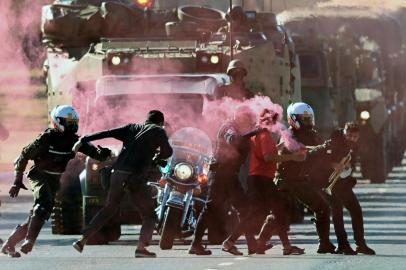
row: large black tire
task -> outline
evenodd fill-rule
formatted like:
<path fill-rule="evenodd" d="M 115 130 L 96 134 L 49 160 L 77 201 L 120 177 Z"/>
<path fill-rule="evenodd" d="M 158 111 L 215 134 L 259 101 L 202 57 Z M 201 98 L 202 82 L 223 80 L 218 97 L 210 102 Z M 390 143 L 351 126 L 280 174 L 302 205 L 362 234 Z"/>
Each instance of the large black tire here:
<path fill-rule="evenodd" d="M 178 19 L 181 21 L 185 21 L 197 23 L 199 27 L 203 27 L 213 31 L 217 31 L 222 26 L 226 25 L 225 14 L 220 10 L 199 6 L 192 6 L 186 5 L 188 6 L 180 6 L 177 11 L 178 15 Z"/>
<path fill-rule="evenodd" d="M 361 137 L 360 141 L 363 143 L 360 147 L 360 159 L 361 171 L 363 178 L 370 179 L 371 183 L 384 183 L 386 179 L 388 168 L 389 163 L 388 158 L 386 141 L 383 134 L 374 134 L 370 130 L 369 133 L 364 133 L 364 138 Z"/>
<path fill-rule="evenodd" d="M 121 235 L 121 231 L 120 220 L 119 216 L 115 216 L 108 221 L 107 221 L 103 227 L 99 231 L 94 234 L 88 239 L 87 244 L 92 245 L 99 245 L 108 244 L 108 242 L 118 240 Z M 103 207 L 104 203 L 100 197 L 94 196 L 83 196 L 83 214 L 84 226 L 86 227 L 101 208 Z"/>
<path fill-rule="evenodd" d="M 81 233 L 83 221 L 82 216 L 82 196 L 79 177 L 79 173 L 84 167 L 83 160 L 79 158 L 76 158 L 70 161 L 67 166 L 66 171 L 61 178 L 61 187 L 57 194 L 53 211 L 51 215 L 52 233 L 55 234 L 64 234 L 69 235 Z"/>
<path fill-rule="evenodd" d="M 82 199 L 81 195 L 74 197 L 69 201 L 56 200 L 51 217 L 51 221 L 52 233 L 55 234 L 69 235 L 80 234 L 82 229 Z"/>
<path fill-rule="evenodd" d="M 385 157 L 379 157 L 377 156 L 375 160 L 369 165 L 370 167 L 369 178 L 372 184 L 373 183 L 384 183 L 386 179 L 387 171 L 387 166 L 386 164 L 387 162 Z"/>
<path fill-rule="evenodd" d="M 168 207 L 162 229 L 161 238 L 159 244 L 161 249 L 164 250 L 171 249 L 173 246 L 174 239 L 180 234 L 180 226 L 182 214 L 182 210 L 177 208 L 169 207 Z"/>

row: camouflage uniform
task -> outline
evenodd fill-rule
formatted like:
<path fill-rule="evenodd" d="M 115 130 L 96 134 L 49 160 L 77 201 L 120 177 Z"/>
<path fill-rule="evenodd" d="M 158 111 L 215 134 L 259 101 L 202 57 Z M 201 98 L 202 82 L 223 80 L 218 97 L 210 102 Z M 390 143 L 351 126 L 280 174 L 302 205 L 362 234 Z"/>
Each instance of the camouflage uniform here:
<path fill-rule="evenodd" d="M 29 160 L 33 160 L 34 164 L 30 169 L 28 175 L 29 181 L 33 190 L 34 200 L 34 205 L 27 220 L 22 224 L 18 225 L 2 248 L 2 252 L 11 255 L 20 255 L 17 253 L 13 253 L 16 244 L 25 238 L 34 242 L 36 239 L 44 223 L 49 217 L 53 209 L 55 196 L 60 186 L 60 178 L 69 160 L 75 156 L 72 148 L 79 138 L 75 133 L 64 132 L 60 132 L 55 129 L 47 129 L 33 142 L 24 148 L 15 162 L 15 179 L 14 186 L 21 188 L 25 188 L 22 182 L 25 169 Z M 100 160 L 106 159 L 110 152 L 108 149 L 98 149 L 89 144 L 81 146 L 80 151 Z M 20 249 L 25 253 L 31 250 Z"/>

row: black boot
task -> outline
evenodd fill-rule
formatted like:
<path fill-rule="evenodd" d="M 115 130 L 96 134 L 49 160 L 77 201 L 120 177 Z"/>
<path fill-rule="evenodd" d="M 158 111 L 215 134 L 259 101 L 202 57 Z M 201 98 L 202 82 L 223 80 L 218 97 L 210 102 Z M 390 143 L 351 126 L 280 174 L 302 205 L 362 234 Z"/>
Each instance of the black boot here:
<path fill-rule="evenodd" d="M 11 257 L 21 257 L 20 253 L 15 251 L 15 245 L 25 238 L 25 237 L 27 233 L 28 225 L 23 224 L 25 225 L 17 225 L 16 227 L 9 237 L 6 242 L 3 243 L 1 250 L 2 253 L 7 255 Z"/>
<path fill-rule="evenodd" d="M 336 254 L 336 247 L 330 242 L 321 242 L 319 245 L 317 252 L 317 253 L 322 254 L 330 253 L 331 254 Z"/>
<path fill-rule="evenodd" d="M 367 255 L 374 255 L 376 254 L 374 250 L 369 247 L 365 244 L 357 246 L 356 251 L 357 253 L 361 253 Z"/>
<path fill-rule="evenodd" d="M 336 248 L 336 252 L 337 254 L 352 255 L 357 255 L 357 252 L 353 250 L 349 244 L 345 245 L 340 245 L 339 243 L 337 250 Z"/>
<path fill-rule="evenodd" d="M 45 218 L 37 216 L 33 216 L 31 219 L 28 229 L 28 232 L 25 240 L 21 247 L 20 251 L 26 254 L 31 251 L 35 242 L 44 223 L 45 222 Z"/>

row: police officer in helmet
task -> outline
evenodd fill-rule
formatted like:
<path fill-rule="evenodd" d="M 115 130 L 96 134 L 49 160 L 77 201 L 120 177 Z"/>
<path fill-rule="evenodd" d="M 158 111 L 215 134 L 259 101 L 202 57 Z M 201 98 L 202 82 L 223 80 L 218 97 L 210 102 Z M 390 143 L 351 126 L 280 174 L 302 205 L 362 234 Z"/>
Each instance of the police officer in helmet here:
<path fill-rule="evenodd" d="M 75 154 L 72 150 L 73 145 L 78 141 L 79 137 L 76 133 L 78 129 L 79 116 L 73 107 L 66 105 L 54 107 L 50 115 L 51 121 L 53 128 L 49 128 L 39 135 L 37 139 L 23 149 L 20 155 L 15 161 L 15 176 L 14 183 L 9 192 L 10 197 L 14 198 L 18 196 L 20 189 L 27 189 L 23 182 L 23 174 L 29 160 L 33 160 L 34 164 L 27 175 L 33 191 L 34 199 L 34 205 L 27 219 L 24 223 L 18 225 L 1 248 L 1 252 L 12 257 L 21 257 L 20 253 L 15 250 L 16 244 L 25 238 L 25 240 L 21 247 L 21 252 L 26 254 L 31 251 L 42 227 L 44 223 L 49 217 L 53 208 L 54 204 L 55 195 L 60 186 L 60 179 L 69 160 L 73 158 Z M 97 148 L 89 144 L 83 144 L 79 150 L 96 159 L 103 160 L 110 156 L 110 150 L 103 148 Z"/>
<path fill-rule="evenodd" d="M 331 243 L 329 238 L 330 224 L 330 210 L 328 201 L 323 191 L 308 179 L 306 169 L 308 165 L 307 161 L 299 163 L 293 161 L 281 162 L 277 170 L 277 177 L 278 185 L 282 191 L 286 192 L 300 201 L 307 207 L 315 213 L 316 227 L 317 233 L 319 237 L 319 244 L 318 253 L 335 253 L 335 246 Z M 290 104 L 287 110 L 288 118 L 288 122 L 294 138 L 307 147 L 319 145 L 322 141 L 321 138 L 314 129 L 314 112 L 310 105 L 302 102 Z"/>

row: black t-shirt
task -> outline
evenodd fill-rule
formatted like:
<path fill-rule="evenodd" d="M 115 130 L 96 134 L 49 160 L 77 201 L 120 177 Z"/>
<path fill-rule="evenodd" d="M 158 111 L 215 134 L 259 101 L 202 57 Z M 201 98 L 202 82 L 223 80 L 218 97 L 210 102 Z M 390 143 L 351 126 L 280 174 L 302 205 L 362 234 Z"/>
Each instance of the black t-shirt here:
<path fill-rule="evenodd" d="M 173 151 L 168 141 L 168 138 L 164 129 L 157 125 L 153 124 L 129 124 L 118 128 L 103 131 L 82 137 L 82 142 L 86 142 L 110 137 L 122 141 L 123 145 L 122 149 L 116 161 L 113 165 L 113 168 L 121 170 L 130 171 L 141 173 L 144 169 L 149 169 L 152 164 L 152 160 L 159 151 L 159 159 L 165 159 L 170 157 Z"/>

